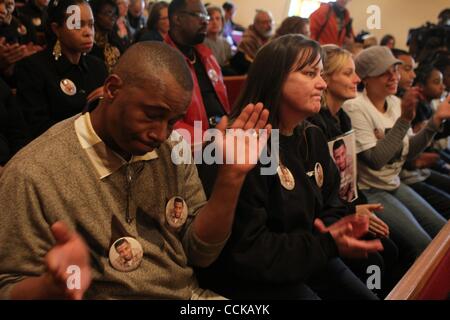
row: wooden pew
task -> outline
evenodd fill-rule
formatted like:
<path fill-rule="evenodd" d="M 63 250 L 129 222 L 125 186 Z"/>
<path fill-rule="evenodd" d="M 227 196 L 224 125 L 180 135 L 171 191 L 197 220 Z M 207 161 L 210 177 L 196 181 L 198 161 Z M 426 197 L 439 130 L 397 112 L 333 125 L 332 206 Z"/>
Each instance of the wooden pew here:
<path fill-rule="evenodd" d="M 224 77 L 224 83 L 227 89 L 228 98 L 229 102 L 232 107 L 239 96 L 239 94 L 240 94 L 246 79 L 246 75 L 241 75 L 243 76 L 228 76 Z"/>
<path fill-rule="evenodd" d="M 440 232 L 433 240 L 430 244 L 386 298 L 386 300 L 442 300 L 449 299 L 450 289 L 450 222 L 448 222 Z"/>

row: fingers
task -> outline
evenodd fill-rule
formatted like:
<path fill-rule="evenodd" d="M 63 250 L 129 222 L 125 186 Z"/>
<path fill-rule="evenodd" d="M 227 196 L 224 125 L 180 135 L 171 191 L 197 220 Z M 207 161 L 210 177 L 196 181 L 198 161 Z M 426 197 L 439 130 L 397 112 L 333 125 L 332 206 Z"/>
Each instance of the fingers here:
<path fill-rule="evenodd" d="M 385 237 L 387 236 L 387 231 L 378 225 L 374 223 L 371 223 L 369 226 L 369 232 L 376 234 L 374 235 L 379 235 Z"/>
<path fill-rule="evenodd" d="M 25 46 L 20 46 L 16 44 L 14 44 L 6 49 L 3 54 L 9 63 L 14 63 L 20 60 L 25 56 L 26 48 Z"/>
<path fill-rule="evenodd" d="M 64 222 L 60 221 L 58 221 L 51 226 L 51 230 L 53 235 L 55 239 L 58 244 L 62 244 L 65 243 L 71 239 L 72 233 Z"/>
<path fill-rule="evenodd" d="M 369 253 L 374 252 L 381 251 L 384 249 L 382 244 L 380 240 L 379 239 L 373 240 L 360 240 L 352 238 L 351 237 L 348 241 L 349 248 L 350 248 L 355 251 L 359 251 Z"/>
<path fill-rule="evenodd" d="M 368 210 L 373 211 L 383 211 L 384 209 L 383 205 L 380 203 L 372 203 L 374 204 L 369 204 L 365 205 Z"/>
<path fill-rule="evenodd" d="M 376 217 L 373 217 L 373 219 L 371 219 L 371 225 L 376 228 L 377 232 L 378 230 L 380 234 L 386 237 L 389 235 L 389 228 L 387 224 L 386 224 L 380 219 Z"/>
<path fill-rule="evenodd" d="M 263 108 L 263 104 L 259 103 L 255 105 L 254 108 L 247 121 L 244 125 L 243 130 L 256 129 L 258 129 L 254 127 L 260 117 L 261 112 Z"/>
<path fill-rule="evenodd" d="M 259 115 L 259 119 L 254 128 L 258 130 L 267 127 L 267 123 L 269 118 L 269 111 L 266 109 L 264 107 L 262 103 L 258 103 L 257 106 L 261 105 L 261 111 Z"/>
<path fill-rule="evenodd" d="M 243 128 L 252 114 L 255 106 L 253 104 L 249 104 L 243 109 L 239 115 L 235 120 L 230 128 L 237 129 Z"/>
<path fill-rule="evenodd" d="M 231 128 L 236 129 L 241 129 L 245 130 L 254 129 L 258 130 L 266 127 L 269 116 L 269 110 L 265 109 L 262 103 L 257 103 L 256 105 L 252 104 L 247 105 L 242 111 L 231 127 Z"/>
<path fill-rule="evenodd" d="M 226 129 L 228 125 L 228 118 L 227 116 L 223 116 L 220 121 L 216 126 L 215 128 L 221 131 L 221 132 L 225 132 Z"/>
<path fill-rule="evenodd" d="M 328 232 L 328 229 L 324 224 L 321 219 L 317 218 L 314 221 L 314 226 L 319 232 L 324 233 Z"/>

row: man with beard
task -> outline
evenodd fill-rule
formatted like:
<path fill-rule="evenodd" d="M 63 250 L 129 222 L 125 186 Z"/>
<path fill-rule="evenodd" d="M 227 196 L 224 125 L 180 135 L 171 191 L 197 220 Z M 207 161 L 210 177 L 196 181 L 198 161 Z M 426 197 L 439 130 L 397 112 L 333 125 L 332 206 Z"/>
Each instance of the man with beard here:
<path fill-rule="evenodd" d="M 206 37 L 209 18 L 208 14 L 201 0 L 173 0 L 169 6 L 169 18 L 171 27 L 169 33 L 165 38 L 165 42 L 181 51 L 185 58 L 190 69 L 194 85 L 194 89 L 191 102 L 183 119 L 179 121 L 175 124 L 175 129 L 186 129 L 190 132 L 190 136 L 194 137 L 193 131 L 194 125 L 194 121 L 201 121 L 202 131 L 215 126 L 219 122 L 222 117 L 230 112 L 230 108 L 224 83 L 220 67 L 211 50 L 202 43 Z"/>
<path fill-rule="evenodd" d="M 246 74 L 257 53 L 260 48 L 269 41 L 273 34 L 273 28 L 274 24 L 271 12 L 263 10 L 257 10 L 253 24 L 248 27 L 244 34 L 241 42 L 238 47 L 238 51 L 231 61 L 232 67 L 239 73 Z"/>

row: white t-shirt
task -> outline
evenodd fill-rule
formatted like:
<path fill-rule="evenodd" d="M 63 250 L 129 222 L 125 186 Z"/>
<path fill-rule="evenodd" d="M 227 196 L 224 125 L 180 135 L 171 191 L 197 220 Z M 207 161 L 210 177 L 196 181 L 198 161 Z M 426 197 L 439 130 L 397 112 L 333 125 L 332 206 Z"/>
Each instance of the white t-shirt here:
<path fill-rule="evenodd" d="M 385 113 L 378 111 L 367 96 L 365 91 L 359 94 L 355 99 L 348 100 L 344 103 L 343 108 L 350 117 L 352 122 L 352 126 L 355 131 L 356 139 L 356 152 L 359 153 L 370 149 L 376 146 L 378 140 L 373 130 L 377 129 L 381 132 L 387 133 L 387 130 L 391 129 L 401 114 L 401 100 L 397 97 L 392 95 L 386 98 L 387 104 L 387 109 Z M 391 161 L 379 170 L 370 169 L 364 162 L 358 160 L 358 185 L 361 190 L 375 188 L 389 191 L 397 189 L 400 184 L 399 174 L 406 159 L 409 149 L 409 140 L 406 134 L 403 143 L 403 149 L 400 157 Z"/>

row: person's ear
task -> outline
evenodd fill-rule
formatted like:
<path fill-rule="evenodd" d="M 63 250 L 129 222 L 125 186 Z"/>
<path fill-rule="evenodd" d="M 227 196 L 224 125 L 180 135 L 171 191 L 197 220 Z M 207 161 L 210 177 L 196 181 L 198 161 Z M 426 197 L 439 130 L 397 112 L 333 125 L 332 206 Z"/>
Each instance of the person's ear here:
<path fill-rule="evenodd" d="M 109 75 L 105 82 L 104 87 L 104 99 L 109 100 L 114 100 L 114 99 L 117 95 L 119 90 L 123 87 L 123 82 L 121 78 L 117 75 L 116 74 L 112 74 L 110 75 Z"/>

